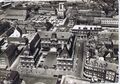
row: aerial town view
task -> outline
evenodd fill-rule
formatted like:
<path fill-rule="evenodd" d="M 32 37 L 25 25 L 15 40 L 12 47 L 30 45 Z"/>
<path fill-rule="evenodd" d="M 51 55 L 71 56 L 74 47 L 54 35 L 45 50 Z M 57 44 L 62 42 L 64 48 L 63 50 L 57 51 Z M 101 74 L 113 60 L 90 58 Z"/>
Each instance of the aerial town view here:
<path fill-rule="evenodd" d="M 5 0 L 0 2 L 0 84 L 89 84 L 93 83 L 98 84 L 119 83 L 119 60 L 118 56 L 119 48 L 119 25 L 118 27 L 119 17 L 118 11 L 119 9 L 118 4 L 118 0 L 51 0 L 23 1 L 19 1 Z"/>

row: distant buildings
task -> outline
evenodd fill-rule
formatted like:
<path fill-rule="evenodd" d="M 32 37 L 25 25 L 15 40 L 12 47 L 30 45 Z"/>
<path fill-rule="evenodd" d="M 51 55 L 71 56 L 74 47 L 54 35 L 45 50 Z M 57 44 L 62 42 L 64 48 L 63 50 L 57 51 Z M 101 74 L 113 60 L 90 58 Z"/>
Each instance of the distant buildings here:
<path fill-rule="evenodd" d="M 25 20 L 27 16 L 27 10 L 23 9 L 10 9 L 6 10 L 6 17 L 5 15 L 4 19 L 11 20 Z"/>
<path fill-rule="evenodd" d="M 78 10 L 78 12 L 79 16 L 92 17 L 105 17 L 105 12 L 104 11 L 96 10 L 86 9 L 88 10 Z"/>
<path fill-rule="evenodd" d="M 55 8 L 54 10 L 53 6 L 50 5 L 52 4 L 46 4 L 46 6 L 42 5 L 38 10 L 38 13 L 36 14 L 45 15 L 49 15 L 47 16 L 51 15 L 55 16 L 56 15 Z"/>

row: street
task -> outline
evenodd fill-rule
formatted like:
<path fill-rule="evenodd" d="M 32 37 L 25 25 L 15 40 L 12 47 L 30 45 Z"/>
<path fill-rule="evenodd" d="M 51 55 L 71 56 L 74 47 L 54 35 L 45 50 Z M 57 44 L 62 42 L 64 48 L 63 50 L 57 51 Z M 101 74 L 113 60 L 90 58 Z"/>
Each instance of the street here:
<path fill-rule="evenodd" d="M 84 56 L 83 58 L 84 53 L 83 55 L 84 49 L 84 41 L 80 40 L 82 41 L 78 40 L 76 42 L 75 54 L 75 58 L 77 58 L 76 72 L 76 74 L 75 72 L 76 76 L 81 78 L 82 76 L 83 68 L 84 62 L 83 60 Z"/>

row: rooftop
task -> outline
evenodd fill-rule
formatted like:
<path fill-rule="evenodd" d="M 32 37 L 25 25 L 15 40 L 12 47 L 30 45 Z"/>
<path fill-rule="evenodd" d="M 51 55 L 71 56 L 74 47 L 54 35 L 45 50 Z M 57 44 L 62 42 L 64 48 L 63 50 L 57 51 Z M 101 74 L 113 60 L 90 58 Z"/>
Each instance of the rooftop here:
<path fill-rule="evenodd" d="M 66 32 L 55 32 L 55 34 L 56 34 L 58 39 L 69 39 L 72 35 L 72 33 Z M 51 38 L 51 37 L 54 32 L 48 31 L 42 31 L 37 33 L 40 35 L 40 38 Z"/>
<path fill-rule="evenodd" d="M 6 9 L 6 14 L 5 18 L 8 19 L 12 19 L 25 20 L 26 18 L 27 11 L 26 10 L 22 10 L 12 9 L 8 9 L 7 11 Z"/>
<path fill-rule="evenodd" d="M 97 67 L 102 68 L 107 70 L 116 71 L 114 72 L 118 73 L 118 64 L 112 63 L 102 60 L 91 58 L 90 61 L 90 65 L 93 67 Z"/>

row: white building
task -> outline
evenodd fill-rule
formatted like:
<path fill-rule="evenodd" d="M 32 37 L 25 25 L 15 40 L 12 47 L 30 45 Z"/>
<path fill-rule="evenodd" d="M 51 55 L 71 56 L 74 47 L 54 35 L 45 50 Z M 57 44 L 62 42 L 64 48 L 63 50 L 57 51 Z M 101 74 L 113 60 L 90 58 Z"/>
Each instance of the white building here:
<path fill-rule="evenodd" d="M 66 9 L 64 7 L 64 3 L 59 3 L 58 13 L 58 17 L 63 18 L 65 18 L 65 13 Z"/>
<path fill-rule="evenodd" d="M 101 21 L 101 25 L 103 26 L 114 27 L 118 27 L 118 22 L 119 22 L 118 18 L 108 18 L 104 17 L 104 18 L 99 17 L 101 18 L 97 17 L 93 19 Z"/>
<path fill-rule="evenodd" d="M 93 35 L 97 35 L 99 31 L 102 31 L 102 27 L 101 26 L 87 25 L 75 25 L 71 30 L 71 32 L 78 36 L 79 37 L 81 38 L 79 39 L 84 39 L 82 38 L 87 39 L 87 36 L 88 34 Z"/>

